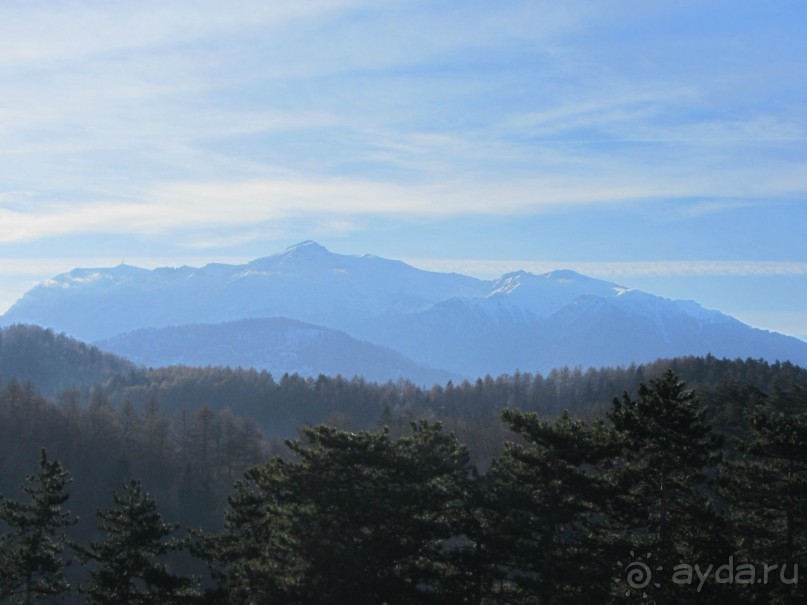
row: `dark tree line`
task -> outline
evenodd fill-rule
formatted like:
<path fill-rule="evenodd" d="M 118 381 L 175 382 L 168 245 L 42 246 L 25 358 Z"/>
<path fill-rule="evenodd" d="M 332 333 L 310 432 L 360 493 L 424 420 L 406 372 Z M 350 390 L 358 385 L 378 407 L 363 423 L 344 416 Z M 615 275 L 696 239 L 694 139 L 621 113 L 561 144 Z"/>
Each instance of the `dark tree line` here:
<path fill-rule="evenodd" d="M 796 386 L 755 393 L 729 414 L 731 433 L 724 437 L 709 421 L 716 417 L 671 370 L 612 401 L 602 418 L 547 417 L 506 407 L 501 414 L 511 437 L 484 473 L 477 472 L 466 445 L 439 423 L 421 419 L 397 434 L 388 428 L 353 432 L 326 425 L 310 426 L 288 444 L 289 452 L 249 467 L 230 492 L 221 527 L 187 533 L 162 519 L 155 501 L 137 481 L 127 481 L 97 513 L 95 537 L 71 542 L 68 531 L 75 522 L 66 496 L 77 491 L 62 465 L 41 452 L 39 470 L 27 479 L 19 496 L 0 499 L 0 602 L 45 603 L 55 592 L 88 603 L 144 603 L 301 604 L 337 603 L 602 604 L 632 602 L 790 605 L 805 602 L 805 587 L 797 582 L 797 567 L 807 564 L 807 387 Z M 190 549 L 210 570 L 201 581 L 171 558 Z M 738 402 L 726 399 L 720 409 L 727 410 Z M 633 573 L 644 565 L 645 578 Z"/>
<path fill-rule="evenodd" d="M 654 600 L 658 603 L 802 603 L 805 590 L 795 582 L 796 566 L 807 564 L 807 471 L 806 467 L 807 390 L 798 386 L 763 398 L 745 415 L 747 441 L 727 444 L 706 422 L 706 409 L 671 371 L 614 401 L 603 419 L 589 422 L 563 415 L 548 421 L 532 413 L 508 409 L 502 415 L 513 436 L 485 474 L 478 474 L 469 460 L 467 447 L 436 423 L 414 423 L 410 432 L 394 439 L 387 430 L 352 433 L 325 426 L 308 428 L 291 446 L 293 459 L 275 458 L 249 471 L 230 497 L 224 532 L 203 539 L 200 549 L 212 565 L 221 603 L 301 603 L 363 602 L 370 603 L 485 603 L 596 604 Z M 630 584 L 624 574 L 633 557 L 650 557 L 657 582 Z M 691 566 L 728 566 L 730 561 L 736 582 L 713 576 L 702 582 Z M 755 582 L 775 565 L 764 583 Z"/>
<path fill-rule="evenodd" d="M 94 396 L 104 398 L 117 408 L 129 400 L 138 411 L 150 401 L 157 401 L 168 416 L 207 405 L 214 411 L 230 409 L 234 415 L 252 419 L 269 438 L 284 439 L 295 435 L 300 426 L 325 423 L 350 430 L 370 429 L 382 422 L 405 430 L 411 420 L 426 418 L 441 421 L 468 442 L 476 462 L 489 462 L 501 446 L 505 433 L 492 434 L 487 430 L 505 408 L 515 408 L 553 418 L 566 410 L 574 416 L 591 419 L 606 412 L 615 393 L 634 392 L 640 385 L 670 369 L 698 391 L 710 415 L 709 421 L 720 428 L 732 423 L 742 427 L 742 417 L 757 392 L 767 393 L 807 382 L 807 370 L 788 363 L 770 363 L 760 360 L 729 360 L 712 357 L 690 357 L 612 368 L 560 367 L 543 375 L 524 368 L 509 375 L 487 376 L 425 387 L 405 381 L 376 384 L 357 377 L 281 375 L 251 369 L 210 367 L 204 368 L 177 367 L 146 369 L 75 340 L 35 326 L 18 325 L 0 329 L 0 386 L 16 379 L 20 385 L 35 384 L 37 391 L 55 400 L 67 397 L 84 405 Z"/>
<path fill-rule="evenodd" d="M 221 523 L 221 512 L 232 484 L 246 468 L 265 460 L 268 446 L 256 424 L 225 409 L 216 411 L 203 405 L 192 410 L 181 409 L 169 415 L 154 398 L 137 407 L 128 401 L 113 406 L 102 391 L 96 391 L 85 401 L 77 391 L 65 391 L 59 402 L 52 402 L 38 394 L 31 383 L 21 384 L 13 380 L 0 389 L 0 493 L 11 495 L 18 492 L 17 480 L 28 472 L 29 463 L 43 446 L 74 474 L 73 507 L 81 516 L 88 516 L 105 503 L 108 493 L 132 477 L 140 477 L 172 516 L 181 517 L 190 525 L 210 528 Z"/>
<path fill-rule="evenodd" d="M 150 400 L 158 400 L 169 413 L 204 403 L 215 409 L 231 409 L 234 414 L 254 420 L 269 439 L 284 439 L 296 435 L 299 426 L 326 424 L 349 430 L 367 430 L 386 423 L 396 435 L 406 431 L 411 421 L 420 419 L 439 420 L 469 445 L 473 461 L 484 469 L 499 452 L 508 435 L 498 420 L 504 408 L 515 408 L 553 418 L 566 411 L 578 418 L 592 419 L 605 414 L 615 393 L 635 392 L 639 386 L 671 369 L 697 391 L 707 408 L 707 420 L 722 431 L 728 425 L 744 426 L 742 418 L 758 395 L 807 383 L 807 371 L 787 362 L 771 364 L 761 360 L 723 360 L 709 356 L 661 360 L 655 363 L 614 368 L 588 369 L 563 367 L 544 374 L 522 372 L 423 388 L 405 381 L 376 384 L 358 378 L 287 375 L 276 378 L 267 372 L 225 368 L 166 368 L 121 374 L 104 384 L 105 395 L 114 405 L 129 400 L 138 406 Z"/>

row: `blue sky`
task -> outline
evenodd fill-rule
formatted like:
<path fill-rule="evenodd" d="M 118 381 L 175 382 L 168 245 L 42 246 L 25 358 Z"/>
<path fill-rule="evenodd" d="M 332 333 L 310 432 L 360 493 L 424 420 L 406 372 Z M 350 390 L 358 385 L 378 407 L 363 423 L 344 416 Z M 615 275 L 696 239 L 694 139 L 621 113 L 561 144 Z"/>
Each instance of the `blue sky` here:
<path fill-rule="evenodd" d="M 490 277 L 518 267 L 537 271 L 566 267 L 673 298 L 694 299 L 754 325 L 807 338 L 807 35 L 807 6 L 803 2 L 699 1 L 658 2 L 376 1 L 351 0 L 144 2 L 2 2 L 0 15 L 0 312 L 37 281 L 78 266 L 109 266 L 121 262 L 150 266 L 245 260 L 274 253 L 301 240 L 314 239 L 335 251 L 407 259 L 420 266 Z"/>

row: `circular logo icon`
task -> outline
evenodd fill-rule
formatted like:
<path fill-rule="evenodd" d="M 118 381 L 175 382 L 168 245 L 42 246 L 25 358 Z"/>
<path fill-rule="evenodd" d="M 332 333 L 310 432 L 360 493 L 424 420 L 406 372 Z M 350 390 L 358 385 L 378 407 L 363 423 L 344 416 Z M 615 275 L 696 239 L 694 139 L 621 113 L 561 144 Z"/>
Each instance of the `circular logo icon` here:
<path fill-rule="evenodd" d="M 614 579 L 616 584 L 624 583 L 626 589 L 625 596 L 629 596 L 635 592 L 641 592 L 642 598 L 648 598 L 648 593 L 644 590 L 651 586 L 658 588 L 661 586 L 658 582 L 653 582 L 653 570 L 650 565 L 651 553 L 647 553 L 644 557 L 636 557 L 634 551 L 630 551 L 631 560 L 628 564 L 624 564 L 620 561 L 616 563 L 621 572 L 621 576 Z M 662 571 L 663 567 L 657 566 L 654 571 Z"/>

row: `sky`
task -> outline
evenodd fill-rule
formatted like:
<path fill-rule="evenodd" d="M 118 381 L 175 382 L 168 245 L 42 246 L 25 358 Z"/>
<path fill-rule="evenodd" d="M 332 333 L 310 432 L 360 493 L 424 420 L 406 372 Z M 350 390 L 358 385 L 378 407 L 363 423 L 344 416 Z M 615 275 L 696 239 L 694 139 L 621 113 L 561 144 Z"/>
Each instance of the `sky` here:
<path fill-rule="evenodd" d="M 671 298 L 692 299 L 756 326 L 807 339 L 807 7 L 803 1 L 645 1 L 385 0 L 73 1 L 0 1 L 0 313 L 39 281 L 77 267 L 202 265 L 208 262 L 240 262 L 276 253 L 300 241 L 314 239 L 335 252 L 399 258 L 424 268 L 462 272 L 488 278 L 519 268 L 540 272 L 564 267 Z"/>

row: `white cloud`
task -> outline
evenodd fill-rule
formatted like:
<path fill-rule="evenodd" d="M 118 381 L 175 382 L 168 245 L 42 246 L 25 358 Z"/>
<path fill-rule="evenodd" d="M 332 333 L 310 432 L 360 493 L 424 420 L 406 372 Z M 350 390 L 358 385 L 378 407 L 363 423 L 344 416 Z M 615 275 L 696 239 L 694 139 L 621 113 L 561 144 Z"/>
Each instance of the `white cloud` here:
<path fill-rule="evenodd" d="M 463 214 L 510 214 L 572 204 L 586 204 L 649 198 L 660 193 L 653 187 L 595 182 L 571 186 L 561 181 L 547 179 L 510 183 L 443 183 L 408 186 L 396 183 L 341 179 L 323 180 L 264 180 L 236 182 L 193 182 L 168 184 L 140 194 L 148 202 L 135 202 L 112 200 L 81 203 L 60 203 L 23 210 L 0 206 L 0 242 L 30 241 L 64 234 L 83 233 L 139 233 L 148 234 L 190 231 L 201 228 L 244 226 L 296 216 L 309 215 L 321 221 L 334 214 L 346 220 L 367 215 L 448 217 Z"/>
<path fill-rule="evenodd" d="M 0 192 L 0 242 L 30 242 L 67 234 L 170 234 L 172 242 L 194 249 L 233 246 L 283 232 L 275 223 L 297 216 L 314 226 L 311 233 L 359 231 L 373 216 L 438 217 L 532 213 L 591 205 L 681 199 L 672 215 L 686 219 L 807 192 L 807 171 L 799 155 L 766 154 L 743 141 L 797 141 L 806 135 L 800 106 L 774 110 L 736 108 L 731 97 L 719 99 L 734 111 L 705 112 L 726 88 L 661 66 L 647 79 L 600 55 L 585 35 L 590 27 L 602 36 L 601 24 L 653 10 L 636 3 L 616 9 L 591 3 L 509 2 L 498 5 L 396 1 L 381 5 L 364 0 L 310 2 L 239 0 L 229 3 L 149 0 L 137 3 L 68 2 L 39 5 L 15 1 L 0 7 L 0 183 L 22 193 Z M 676 143 L 672 152 L 663 145 L 619 146 L 618 141 Z"/>
<path fill-rule="evenodd" d="M 343 8 L 351 3 L 344 0 L 309 0 L 305 2 L 286 0 L 263 2 L 252 0 L 233 0 L 226 5 L 210 0 L 195 1 L 193 5 L 177 0 L 144 0 L 134 3 L 79 2 L 41 3 L 8 2 L 0 6 L 0 32 L 0 65 L 12 70 L 25 63 L 55 62 L 62 64 L 116 51 L 171 47 L 206 39 L 235 34 L 240 31 L 262 27 L 281 27 L 295 20 L 314 17 L 322 17 L 323 13 Z"/>
<path fill-rule="evenodd" d="M 587 90 L 581 99 L 567 99 L 564 104 L 554 104 L 545 110 L 515 114 L 509 117 L 498 126 L 503 132 L 534 137 L 548 137 L 583 130 L 596 130 L 612 138 L 621 131 L 620 136 L 634 138 L 635 134 L 625 134 L 635 131 L 637 127 L 655 117 L 667 106 L 684 102 L 693 102 L 698 96 L 693 88 L 681 88 L 679 84 L 646 84 L 638 87 L 629 83 L 607 82 L 607 89 Z"/>
<path fill-rule="evenodd" d="M 269 178 L 233 181 L 203 181 L 169 182 L 108 199 L 26 203 L 26 196 L 0 196 L 0 243 L 32 241 L 55 236 L 81 233 L 114 234 L 192 234 L 223 229 L 225 239 L 249 241 L 256 226 L 295 217 L 307 217 L 315 225 L 333 223 L 343 232 L 357 230 L 364 219 L 374 216 L 444 218 L 465 215 L 513 215 L 606 204 L 645 203 L 651 200 L 683 200 L 674 209 L 674 215 L 685 218 L 755 204 L 765 204 L 763 195 L 778 187 L 755 183 L 753 170 L 731 184 L 722 179 L 726 175 L 713 175 L 701 182 L 689 182 L 661 171 L 626 180 L 619 170 L 610 175 L 592 174 L 583 179 L 572 174 L 518 179 L 468 179 L 461 181 L 452 177 L 419 184 L 354 178 Z M 689 201 L 702 195 L 731 195 L 736 187 L 738 193 L 754 196 L 743 200 Z M 795 185 L 807 190 L 807 176 L 794 176 Z M 247 229 L 242 235 L 226 232 L 232 228 Z"/>

